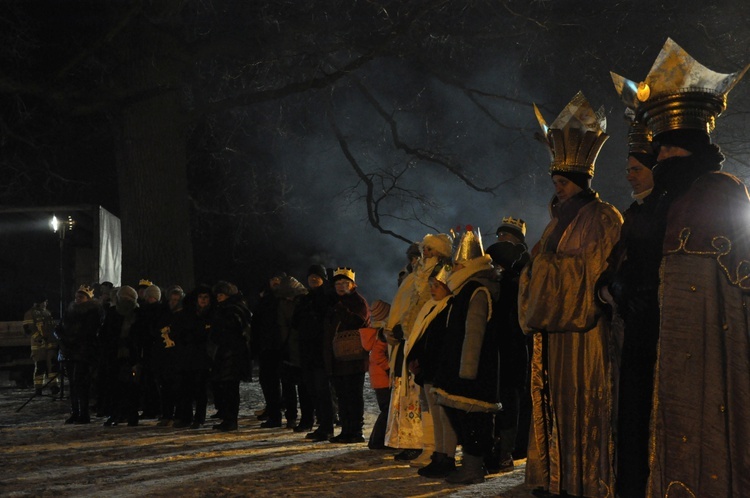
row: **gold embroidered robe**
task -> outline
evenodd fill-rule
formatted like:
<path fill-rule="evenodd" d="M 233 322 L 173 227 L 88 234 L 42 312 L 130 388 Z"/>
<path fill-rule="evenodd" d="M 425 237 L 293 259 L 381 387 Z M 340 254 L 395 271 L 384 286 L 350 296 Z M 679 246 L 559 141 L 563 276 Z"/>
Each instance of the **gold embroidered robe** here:
<path fill-rule="evenodd" d="M 572 495 L 592 497 L 613 496 L 613 409 L 612 388 L 614 372 L 612 366 L 612 342 L 606 318 L 599 313 L 596 306 L 595 283 L 607 264 L 606 260 L 619 237 L 622 217 L 614 207 L 597 198 L 583 206 L 563 233 L 555 253 L 538 252 L 522 273 L 519 294 L 519 319 L 525 333 L 534 335 L 531 366 L 532 417 L 526 471 L 526 483 L 558 494 L 564 491 Z M 544 231 L 538 247 L 544 247 L 558 220 L 554 217 Z"/>

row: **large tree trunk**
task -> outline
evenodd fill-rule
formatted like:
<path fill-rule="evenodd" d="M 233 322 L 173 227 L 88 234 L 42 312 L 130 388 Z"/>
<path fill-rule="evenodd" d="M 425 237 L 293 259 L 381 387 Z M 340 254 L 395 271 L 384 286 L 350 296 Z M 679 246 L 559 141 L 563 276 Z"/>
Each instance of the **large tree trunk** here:
<path fill-rule="evenodd" d="M 168 91 L 124 107 L 121 117 L 117 156 L 117 167 L 123 238 L 123 284 L 134 286 L 144 277 L 163 287 L 178 284 L 189 290 L 194 284 L 193 254 L 188 209 L 186 167 L 186 148 L 184 128 L 178 118 L 182 113 L 177 91 Z"/>

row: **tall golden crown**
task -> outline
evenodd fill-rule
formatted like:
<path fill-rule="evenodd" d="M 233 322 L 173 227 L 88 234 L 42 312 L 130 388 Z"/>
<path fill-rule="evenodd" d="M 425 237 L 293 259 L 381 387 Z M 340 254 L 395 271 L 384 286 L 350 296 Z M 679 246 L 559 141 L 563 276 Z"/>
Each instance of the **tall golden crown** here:
<path fill-rule="evenodd" d="M 484 256 L 484 251 L 482 243 L 481 234 L 478 227 L 475 231 L 471 225 L 466 225 L 466 231 L 462 234 L 453 257 L 454 264 L 462 264 L 470 260 Z"/>
<path fill-rule="evenodd" d="M 738 72 L 725 74 L 714 72 L 698 62 L 670 38 L 668 38 L 644 81 L 637 83 L 612 72 L 611 75 L 616 89 L 627 106 L 635 110 L 635 119 L 645 124 L 654 135 L 677 129 L 698 129 L 710 134 L 715 126 L 715 120 L 726 108 L 726 98 L 728 93 L 742 77 L 750 65 Z"/>
<path fill-rule="evenodd" d="M 519 218 L 513 218 L 512 216 L 502 217 L 502 223 L 500 228 L 506 227 L 510 228 L 514 228 L 518 230 L 525 238 L 526 232 L 526 224 L 524 220 Z"/>
<path fill-rule="evenodd" d="M 550 175 L 560 172 L 582 173 L 590 177 L 594 177 L 595 161 L 604 143 L 607 139 L 606 130 L 606 120 L 604 107 L 595 112 L 580 90 L 567 105 L 551 125 L 547 125 L 539 109 L 534 104 L 534 110 L 544 135 L 545 140 L 551 154 L 551 164 L 549 169 Z"/>

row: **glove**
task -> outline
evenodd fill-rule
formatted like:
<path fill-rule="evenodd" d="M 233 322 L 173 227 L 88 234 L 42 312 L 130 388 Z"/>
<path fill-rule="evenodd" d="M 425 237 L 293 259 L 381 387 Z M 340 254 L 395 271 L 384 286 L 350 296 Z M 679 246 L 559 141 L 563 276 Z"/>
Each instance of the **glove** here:
<path fill-rule="evenodd" d="M 399 341 L 402 341 L 404 338 L 404 332 L 402 326 L 398 323 L 393 329 L 392 331 L 393 337 Z"/>

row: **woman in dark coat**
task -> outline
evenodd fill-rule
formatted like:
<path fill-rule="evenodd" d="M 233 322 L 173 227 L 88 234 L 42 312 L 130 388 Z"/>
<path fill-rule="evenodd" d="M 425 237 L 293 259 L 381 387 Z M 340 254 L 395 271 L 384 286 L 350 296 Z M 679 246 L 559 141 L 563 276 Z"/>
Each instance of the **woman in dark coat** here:
<path fill-rule="evenodd" d="M 240 381 L 247 373 L 249 365 L 249 357 L 244 332 L 251 320 L 251 313 L 243 301 L 241 295 L 233 284 L 226 282 L 219 282 L 213 288 L 217 303 L 211 325 L 209 339 L 215 347 L 211 376 L 212 384 L 216 390 L 215 397 L 221 400 L 221 405 L 217 407 L 223 418 L 222 422 L 213 426 L 215 430 L 226 431 L 237 430 L 237 424 L 239 408 L 239 387 Z"/>
<path fill-rule="evenodd" d="M 339 417 L 343 428 L 340 434 L 331 438 L 331 442 L 346 444 L 364 442 L 362 432 L 364 421 L 364 378 L 369 366 L 369 354 L 363 349 L 361 358 L 344 361 L 335 358 L 333 350 L 333 341 L 337 332 L 364 328 L 370 324 L 370 314 L 367 302 L 356 290 L 355 275 L 353 269 L 340 267 L 335 270 L 333 277 L 337 300 L 325 317 L 325 347 L 323 353 L 326 370 L 329 375 L 339 401 Z"/>
<path fill-rule="evenodd" d="M 60 358 L 70 383 L 71 416 L 64 422 L 68 424 L 85 424 L 90 423 L 89 407 L 89 396 L 91 377 L 91 369 L 97 358 L 97 335 L 103 319 L 103 311 L 100 302 L 93 300 L 93 289 L 83 284 L 75 294 L 75 300 L 69 307 L 61 323 L 57 328 L 56 334 L 60 342 Z"/>

